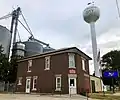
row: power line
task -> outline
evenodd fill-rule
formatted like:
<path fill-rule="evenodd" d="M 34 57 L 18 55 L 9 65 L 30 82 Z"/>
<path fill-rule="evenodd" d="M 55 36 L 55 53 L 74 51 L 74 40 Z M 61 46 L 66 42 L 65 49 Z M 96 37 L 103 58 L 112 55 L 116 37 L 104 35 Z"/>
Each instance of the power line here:
<path fill-rule="evenodd" d="M 118 3 L 118 0 L 116 0 L 116 4 L 119 17 L 120 19 L 120 11 Z"/>

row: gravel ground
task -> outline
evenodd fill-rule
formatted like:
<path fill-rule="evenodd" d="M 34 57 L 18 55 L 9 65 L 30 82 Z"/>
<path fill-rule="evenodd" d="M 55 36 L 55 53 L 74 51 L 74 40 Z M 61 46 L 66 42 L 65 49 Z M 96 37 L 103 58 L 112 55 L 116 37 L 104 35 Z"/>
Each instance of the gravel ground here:
<path fill-rule="evenodd" d="M 61 95 L 63 96 L 57 95 L 52 95 L 54 96 L 48 95 L 36 95 L 22 94 L 0 94 L 0 100 L 87 100 L 87 98 L 82 96 L 74 96 L 70 97 L 69 95 Z M 94 99 L 90 99 L 88 100 L 92 100 Z"/>

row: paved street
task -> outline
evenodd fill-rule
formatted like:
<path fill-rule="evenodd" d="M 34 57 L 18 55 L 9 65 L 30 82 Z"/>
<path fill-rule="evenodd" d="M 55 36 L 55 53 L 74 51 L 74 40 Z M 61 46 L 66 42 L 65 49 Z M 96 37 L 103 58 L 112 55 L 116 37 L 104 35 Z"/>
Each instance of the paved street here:
<path fill-rule="evenodd" d="M 63 95 L 65 96 L 61 95 L 63 96 L 57 95 L 52 96 L 48 95 L 41 95 L 43 96 L 38 95 L 34 95 L 20 94 L 0 94 L 0 100 L 86 100 L 88 99 L 82 96 L 74 96 L 70 98 L 68 95 Z M 90 99 L 88 100 L 92 100 L 94 99 Z"/>

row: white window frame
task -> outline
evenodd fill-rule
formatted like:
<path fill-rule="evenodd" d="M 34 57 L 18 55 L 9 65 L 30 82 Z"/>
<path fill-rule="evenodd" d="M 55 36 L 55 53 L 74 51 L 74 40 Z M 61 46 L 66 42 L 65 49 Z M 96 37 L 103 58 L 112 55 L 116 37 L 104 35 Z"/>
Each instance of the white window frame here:
<path fill-rule="evenodd" d="M 45 58 L 45 70 L 50 70 L 50 56 L 46 57 Z"/>
<path fill-rule="evenodd" d="M 16 85 L 22 85 L 22 77 L 19 77 L 18 80 L 18 84 Z"/>
<path fill-rule="evenodd" d="M 85 72 L 86 70 L 86 62 L 85 64 L 86 61 L 83 57 L 82 59 L 82 68 Z"/>
<path fill-rule="evenodd" d="M 33 62 L 31 61 L 33 60 L 28 60 L 28 65 L 27 72 L 31 72 L 30 67 L 32 67 Z"/>
<path fill-rule="evenodd" d="M 76 68 L 75 63 L 75 54 L 73 53 L 68 53 L 69 59 L 69 68 Z M 71 64 L 72 61 L 72 66 Z"/>
<path fill-rule="evenodd" d="M 56 80 L 55 78 L 56 82 L 56 90 L 54 91 L 61 91 L 61 81 L 61 76 L 56 76 Z M 59 84 L 58 81 L 57 82 L 58 78 L 60 79 L 60 82 Z M 58 87 L 58 84 L 60 85 L 60 87 Z"/>
<path fill-rule="evenodd" d="M 36 80 L 36 84 L 37 86 L 37 82 L 38 76 L 33 76 L 33 86 L 32 90 L 36 90 L 38 89 L 34 87 L 35 83 L 34 81 Z"/>

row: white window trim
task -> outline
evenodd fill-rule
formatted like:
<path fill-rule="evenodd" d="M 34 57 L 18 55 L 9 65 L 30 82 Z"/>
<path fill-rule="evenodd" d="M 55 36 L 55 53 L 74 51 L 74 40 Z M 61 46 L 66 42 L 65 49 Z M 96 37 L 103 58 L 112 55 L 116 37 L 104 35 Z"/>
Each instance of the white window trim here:
<path fill-rule="evenodd" d="M 31 72 L 31 70 L 30 70 L 26 72 Z"/>
<path fill-rule="evenodd" d="M 33 85 L 32 90 L 36 90 L 38 89 L 34 87 L 34 82 L 35 78 L 37 82 L 37 80 L 38 76 L 33 76 Z M 38 83 L 36 83 L 36 84 L 37 84 Z"/>
<path fill-rule="evenodd" d="M 19 77 L 18 80 L 18 84 L 16 85 L 22 85 L 22 77 Z"/>
<path fill-rule="evenodd" d="M 28 63 L 27 72 L 31 72 L 32 71 L 28 69 L 31 67 L 32 67 L 33 61 L 32 60 L 28 60 Z M 29 64 L 30 62 L 31 64 L 32 65 Z"/>
<path fill-rule="evenodd" d="M 82 70 L 86 71 L 86 65 L 85 60 L 86 59 L 82 58 Z M 83 65 L 83 60 L 84 62 L 84 68 Z"/>
<path fill-rule="evenodd" d="M 26 79 L 31 79 L 31 76 L 27 76 Z"/>
<path fill-rule="evenodd" d="M 50 56 L 46 56 L 48 57 L 45 57 L 45 69 L 43 70 L 50 70 Z M 49 61 L 46 61 L 47 60 Z"/>
<path fill-rule="evenodd" d="M 55 91 L 61 91 L 61 76 L 56 76 L 56 87 Z M 57 86 L 58 82 L 57 84 L 57 78 L 60 78 L 60 87 L 58 88 Z"/>
<path fill-rule="evenodd" d="M 69 60 L 69 68 L 76 68 L 75 63 L 75 54 L 73 53 L 68 53 L 69 58 L 68 56 Z M 73 56 L 73 60 L 74 66 L 70 66 L 70 56 Z"/>

